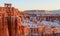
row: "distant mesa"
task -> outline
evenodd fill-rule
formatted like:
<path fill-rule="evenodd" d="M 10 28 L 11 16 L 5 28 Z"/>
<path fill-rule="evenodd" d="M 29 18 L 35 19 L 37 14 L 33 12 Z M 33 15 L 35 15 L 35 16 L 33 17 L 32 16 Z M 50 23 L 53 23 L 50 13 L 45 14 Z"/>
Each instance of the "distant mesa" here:
<path fill-rule="evenodd" d="M 37 11 L 39 15 L 40 13 L 43 14 L 60 14 L 60 10 L 26 10 L 22 12 L 32 13 L 30 14 L 36 13 L 37 15 Z"/>
<path fill-rule="evenodd" d="M 51 12 L 60 12 L 60 10 L 50 10 L 52 11 L 48 11 Z"/>
<path fill-rule="evenodd" d="M 30 14 L 51 14 L 51 13 L 47 11 L 49 10 L 26 10 L 23 12 L 26 12 Z"/>
<path fill-rule="evenodd" d="M 45 12 L 49 10 L 47 10 L 26 10 L 23 12 Z"/>
<path fill-rule="evenodd" d="M 52 11 L 48 11 L 55 14 L 60 14 L 60 10 L 50 10 Z"/>

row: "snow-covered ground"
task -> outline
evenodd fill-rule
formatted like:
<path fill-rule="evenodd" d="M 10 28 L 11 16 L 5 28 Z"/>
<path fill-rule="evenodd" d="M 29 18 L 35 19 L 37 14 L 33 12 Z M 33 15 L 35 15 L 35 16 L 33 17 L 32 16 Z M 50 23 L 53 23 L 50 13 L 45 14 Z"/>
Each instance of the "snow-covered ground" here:
<path fill-rule="evenodd" d="M 60 27 L 60 26 L 57 22 L 45 21 L 40 22 L 43 24 L 48 24 L 52 26 L 56 26 Z"/>
<path fill-rule="evenodd" d="M 33 21 L 24 20 L 22 24 L 22 25 L 27 26 L 28 25 L 32 28 L 37 28 L 38 26 L 37 25 L 41 24 L 46 25 L 55 26 L 60 27 L 59 22 L 57 21 L 52 22 L 50 21 L 40 21 L 42 22 L 38 21 L 36 22 L 38 23 L 31 22 Z"/>
<path fill-rule="evenodd" d="M 46 29 L 44 30 L 48 30 L 45 32 L 50 33 L 49 31 L 52 30 L 50 31 L 54 30 L 58 30 L 54 32 L 56 33 L 60 33 L 60 21 L 58 20 L 53 21 L 55 22 L 49 21 L 36 21 L 36 19 L 34 18 L 37 23 L 36 23 L 33 21 L 28 20 L 24 19 L 22 23 L 23 26 L 29 26 L 29 28 L 37 28 L 44 27 Z M 43 26 L 41 26 L 42 23 Z M 54 27 L 56 28 L 51 28 Z"/>
<path fill-rule="evenodd" d="M 36 17 L 30 17 L 30 19 L 28 20 L 23 17 L 23 20 L 22 25 L 27 26 L 28 25 L 32 28 L 37 28 L 38 26 L 37 25 L 41 24 L 45 25 L 46 24 L 47 25 L 60 27 L 60 20 L 54 20 L 53 22 L 51 21 L 43 21 L 45 20 L 41 21 L 36 20 Z M 32 21 L 31 22 L 31 20 L 32 20 Z"/>

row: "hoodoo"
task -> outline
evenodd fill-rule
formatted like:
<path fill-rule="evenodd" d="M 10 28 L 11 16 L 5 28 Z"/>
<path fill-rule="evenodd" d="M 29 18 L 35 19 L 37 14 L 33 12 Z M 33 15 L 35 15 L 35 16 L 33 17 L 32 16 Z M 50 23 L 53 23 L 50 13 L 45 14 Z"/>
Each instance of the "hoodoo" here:
<path fill-rule="evenodd" d="M 0 36 L 17 36 L 18 34 L 18 30 L 21 31 L 19 30 L 20 28 L 19 29 L 21 22 L 21 18 L 19 16 L 20 11 L 17 9 L 11 6 L 13 5 L 9 3 L 5 3 L 4 7 L 0 7 Z"/>

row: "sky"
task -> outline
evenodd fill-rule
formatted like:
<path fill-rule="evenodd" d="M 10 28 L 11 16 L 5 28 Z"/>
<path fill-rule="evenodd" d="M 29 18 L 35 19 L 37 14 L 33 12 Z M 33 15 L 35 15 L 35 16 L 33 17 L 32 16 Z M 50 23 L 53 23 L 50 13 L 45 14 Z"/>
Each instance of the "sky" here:
<path fill-rule="evenodd" d="M 60 0 L 0 0 L 0 6 L 3 6 L 5 2 L 6 3 L 12 3 L 12 6 L 16 8 L 18 8 L 18 9 L 23 11 L 24 10 L 55 10 L 60 9 Z"/>

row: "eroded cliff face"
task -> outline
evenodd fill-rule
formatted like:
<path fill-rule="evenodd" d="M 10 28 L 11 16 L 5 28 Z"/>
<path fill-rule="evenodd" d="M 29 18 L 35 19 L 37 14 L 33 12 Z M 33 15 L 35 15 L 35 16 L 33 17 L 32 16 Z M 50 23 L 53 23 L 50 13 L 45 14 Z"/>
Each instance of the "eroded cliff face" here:
<path fill-rule="evenodd" d="M 17 35 L 21 36 L 19 35 L 20 33 L 20 31 L 21 19 L 19 16 L 20 12 L 19 10 L 11 6 L 11 4 L 7 4 L 5 3 L 4 7 L 0 7 L 0 36 L 19 36 Z"/>
<path fill-rule="evenodd" d="M 0 36 L 20 36 L 21 30 L 20 32 L 21 28 L 21 18 L 17 17 L 11 17 L 11 20 L 8 20 L 8 18 L 3 17 L 5 18 L 1 17 L 0 18 Z M 18 23 L 18 21 L 19 21 L 19 22 Z"/>

